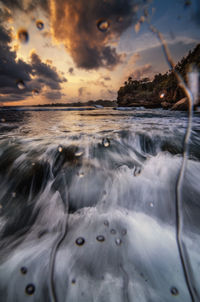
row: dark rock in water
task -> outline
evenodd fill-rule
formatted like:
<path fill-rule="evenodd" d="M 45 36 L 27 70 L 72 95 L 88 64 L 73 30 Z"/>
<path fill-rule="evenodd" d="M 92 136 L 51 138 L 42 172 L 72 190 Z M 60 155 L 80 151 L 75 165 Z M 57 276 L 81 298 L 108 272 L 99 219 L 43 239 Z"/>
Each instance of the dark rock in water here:
<path fill-rule="evenodd" d="M 188 100 L 186 96 L 185 98 L 183 98 L 179 101 L 174 104 L 171 109 L 172 110 L 187 111 L 188 109 Z"/>

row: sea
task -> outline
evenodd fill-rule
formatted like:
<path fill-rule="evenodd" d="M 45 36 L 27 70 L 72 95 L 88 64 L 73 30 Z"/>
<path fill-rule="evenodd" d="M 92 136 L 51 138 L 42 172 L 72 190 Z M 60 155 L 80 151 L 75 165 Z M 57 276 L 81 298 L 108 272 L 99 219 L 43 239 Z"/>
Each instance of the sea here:
<path fill-rule="evenodd" d="M 185 136 L 188 125 L 188 113 L 157 109 L 131 108 L 106 108 L 26 107 L 5 107 L 0 110 L 0 302 L 22 302 L 26 301 L 51 302 L 185 302 L 200 301 L 200 117 L 200 112 L 193 113 L 192 128 L 188 144 L 189 150 L 187 156 L 183 158 Z"/>

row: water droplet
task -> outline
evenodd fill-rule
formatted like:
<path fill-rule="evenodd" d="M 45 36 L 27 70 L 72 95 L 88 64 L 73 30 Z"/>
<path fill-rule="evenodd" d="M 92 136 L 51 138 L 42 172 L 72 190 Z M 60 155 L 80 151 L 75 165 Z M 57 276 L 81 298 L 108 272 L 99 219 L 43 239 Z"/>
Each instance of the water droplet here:
<path fill-rule="evenodd" d="M 63 148 L 60 146 L 59 145 L 58 150 L 60 153 L 63 151 Z"/>
<path fill-rule="evenodd" d="M 124 237 L 127 233 L 127 230 L 126 229 L 122 229 L 122 234 Z"/>
<path fill-rule="evenodd" d="M 85 239 L 82 237 L 80 237 L 76 239 L 76 243 L 78 246 L 82 246 L 85 242 Z"/>
<path fill-rule="evenodd" d="M 115 229 L 111 229 L 110 233 L 112 234 L 116 234 L 116 230 Z"/>
<path fill-rule="evenodd" d="M 104 223 L 105 226 L 109 226 L 109 224 L 108 220 L 105 220 Z"/>
<path fill-rule="evenodd" d="M 101 235 L 100 235 L 96 237 L 96 240 L 100 242 L 101 242 L 105 241 L 105 237 Z"/>
<path fill-rule="evenodd" d="M 99 19 L 97 22 L 97 28 L 102 32 L 106 32 L 109 28 L 110 24 L 107 20 L 103 19 Z"/>
<path fill-rule="evenodd" d="M 177 296 L 179 293 L 178 289 L 174 287 L 172 287 L 171 290 L 171 294 L 175 296 Z"/>
<path fill-rule="evenodd" d="M 76 280 L 74 279 L 72 279 L 71 283 L 74 284 L 76 283 Z"/>
<path fill-rule="evenodd" d="M 103 146 L 107 148 L 108 147 L 110 146 L 110 140 L 107 138 L 103 138 L 102 143 Z"/>
<path fill-rule="evenodd" d="M 20 29 L 17 34 L 18 38 L 20 41 L 20 42 L 24 44 L 28 42 L 29 38 L 29 35 L 26 29 Z"/>
<path fill-rule="evenodd" d="M 26 287 L 25 291 L 28 295 L 32 295 L 35 291 L 35 286 L 32 284 L 28 284 Z"/>
<path fill-rule="evenodd" d="M 25 89 L 25 85 L 23 81 L 22 80 L 18 80 L 16 83 L 16 84 L 19 90 L 20 89 L 21 90 Z"/>
<path fill-rule="evenodd" d="M 117 246 L 118 245 L 121 245 L 122 242 L 120 238 L 116 238 L 115 242 Z"/>
<path fill-rule="evenodd" d="M 21 271 L 22 274 L 26 274 L 28 270 L 27 269 L 26 267 L 21 267 L 20 271 Z"/>
<path fill-rule="evenodd" d="M 165 93 L 161 93 L 160 96 L 161 99 L 165 97 Z"/>
<path fill-rule="evenodd" d="M 34 97 L 35 96 L 39 95 L 39 90 L 37 89 L 33 89 L 32 94 L 33 92 Z"/>
<path fill-rule="evenodd" d="M 37 28 L 40 30 L 42 30 L 44 28 L 44 24 L 41 20 L 37 20 L 36 23 Z"/>
<path fill-rule="evenodd" d="M 12 198 L 15 198 L 16 196 L 16 192 L 12 192 Z"/>

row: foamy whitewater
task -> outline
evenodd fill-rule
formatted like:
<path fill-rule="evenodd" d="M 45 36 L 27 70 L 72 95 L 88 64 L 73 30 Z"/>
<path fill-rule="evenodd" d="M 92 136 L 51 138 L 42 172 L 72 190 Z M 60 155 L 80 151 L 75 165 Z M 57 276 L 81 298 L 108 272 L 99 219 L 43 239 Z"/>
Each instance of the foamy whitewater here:
<path fill-rule="evenodd" d="M 0 296 L 0 301 L 5 302 L 41 301 L 48 302 L 133 302 L 190 302 L 191 299 L 186 282 L 176 240 L 176 185 L 182 162 L 183 142 L 187 124 L 187 113 L 158 110 L 145 110 L 141 108 L 132 110 L 94 109 L 77 109 L 28 108 L 0 110 Z M 187 250 L 190 269 L 188 277 L 198 298 L 200 294 L 200 113 L 195 113 L 190 144 L 190 152 L 182 187 L 182 196 L 183 242 Z"/>

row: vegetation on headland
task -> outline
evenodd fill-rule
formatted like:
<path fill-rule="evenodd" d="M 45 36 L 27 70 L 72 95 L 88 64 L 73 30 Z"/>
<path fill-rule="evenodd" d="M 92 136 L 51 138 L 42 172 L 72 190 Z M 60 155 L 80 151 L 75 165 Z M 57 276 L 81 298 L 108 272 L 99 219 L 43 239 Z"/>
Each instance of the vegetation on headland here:
<path fill-rule="evenodd" d="M 187 110 L 187 99 L 185 98 L 185 94 L 183 90 L 179 85 L 175 75 L 174 70 L 170 70 L 163 74 L 160 73 L 155 75 L 152 81 L 148 78 L 144 78 L 140 80 L 133 80 L 131 76 L 124 84 L 125 85 L 119 88 L 117 102 L 118 106 L 128 106 L 135 107 L 142 106 L 146 108 L 158 108 L 183 110 Z M 186 82 L 188 81 L 187 76 L 188 72 L 193 64 L 199 71 L 200 69 L 200 44 L 198 44 L 193 51 L 190 51 L 186 57 L 183 57 L 181 61 L 176 64 L 175 69 L 184 79 Z M 182 100 L 179 104 L 176 103 Z"/>
<path fill-rule="evenodd" d="M 93 101 L 95 100 L 90 100 L 86 102 L 82 102 L 64 103 L 58 103 L 44 104 L 34 105 L 33 108 L 34 106 L 39 107 L 77 107 L 94 106 L 112 107 L 116 107 L 117 106 L 116 101 L 106 100 L 98 99 L 100 100 Z"/>

